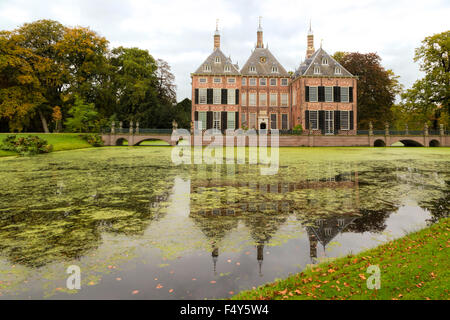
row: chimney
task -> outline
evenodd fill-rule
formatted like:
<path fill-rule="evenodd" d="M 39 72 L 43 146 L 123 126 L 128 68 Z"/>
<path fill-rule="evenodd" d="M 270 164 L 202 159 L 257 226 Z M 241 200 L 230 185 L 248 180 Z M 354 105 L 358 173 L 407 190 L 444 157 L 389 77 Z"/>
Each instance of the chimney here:
<path fill-rule="evenodd" d="M 262 17 L 260 15 L 259 20 L 259 25 L 257 31 L 257 43 L 256 47 L 259 48 L 264 48 L 263 41 L 263 30 L 261 24 Z"/>

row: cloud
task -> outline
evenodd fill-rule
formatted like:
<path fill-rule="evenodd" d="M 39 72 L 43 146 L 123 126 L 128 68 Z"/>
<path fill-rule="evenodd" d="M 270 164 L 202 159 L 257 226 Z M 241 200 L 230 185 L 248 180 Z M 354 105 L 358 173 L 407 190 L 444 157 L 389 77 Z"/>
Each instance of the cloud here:
<path fill-rule="evenodd" d="M 450 29 L 450 6 L 446 0 L 413 1 L 371 0 L 315 1 L 281 0 L 199 0 L 190 2 L 181 0 L 131 0 L 127 1 L 109 0 L 52 1 L 0 0 L 0 30 L 12 29 L 24 23 L 44 18 L 57 20 L 66 25 L 88 26 L 109 40 L 112 46 L 134 46 L 149 50 L 154 57 L 166 60 L 171 66 L 176 78 L 178 101 L 191 95 L 190 73 L 194 71 L 212 51 L 215 22 L 219 17 L 223 51 L 242 67 L 256 43 L 257 16 L 263 16 L 264 42 L 269 44 L 269 48 L 287 70 L 294 70 L 305 56 L 307 30 L 311 19 L 317 48 L 323 38 L 323 48 L 331 54 L 337 51 L 377 52 L 381 56 L 383 65 L 401 76 L 400 81 L 408 88 L 421 75 L 417 65 L 413 61 L 414 50 L 426 36 Z"/>

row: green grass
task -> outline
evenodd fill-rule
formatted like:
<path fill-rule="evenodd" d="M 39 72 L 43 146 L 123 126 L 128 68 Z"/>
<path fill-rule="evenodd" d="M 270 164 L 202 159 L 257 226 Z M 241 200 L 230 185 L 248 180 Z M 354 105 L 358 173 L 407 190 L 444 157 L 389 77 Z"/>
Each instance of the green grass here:
<path fill-rule="evenodd" d="M 88 148 L 93 147 L 88 143 L 79 137 L 80 134 L 74 133 L 62 133 L 58 134 L 54 133 L 49 134 L 37 133 L 22 133 L 14 135 L 21 136 L 36 135 L 46 140 L 49 144 L 53 145 L 53 151 L 73 150 L 74 149 Z M 0 157 L 15 155 L 17 154 L 13 152 L 5 151 L 0 150 Z M 9 133 L 0 133 L 0 144 L 4 140 Z"/>
<path fill-rule="evenodd" d="M 356 255 L 351 255 L 310 267 L 301 273 L 291 276 L 286 279 L 267 284 L 253 290 L 242 292 L 231 298 L 236 300 L 255 299 L 280 299 L 284 300 L 323 299 L 424 299 L 449 299 L 450 267 L 449 251 L 450 243 L 450 218 L 447 218 L 432 226 Z M 366 273 L 368 265 L 378 265 L 381 271 L 381 286 L 379 290 L 368 290 L 366 282 L 372 274 Z"/>

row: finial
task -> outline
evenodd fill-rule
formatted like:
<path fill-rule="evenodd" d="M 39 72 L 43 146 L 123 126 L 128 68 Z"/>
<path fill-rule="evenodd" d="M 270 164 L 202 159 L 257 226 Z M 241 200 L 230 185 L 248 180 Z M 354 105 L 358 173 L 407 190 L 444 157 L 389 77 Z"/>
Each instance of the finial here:
<path fill-rule="evenodd" d="M 259 22 L 258 31 L 262 31 L 262 16 L 259 16 L 258 18 Z"/>
<path fill-rule="evenodd" d="M 321 39 L 320 46 L 321 49 L 322 47 L 323 39 Z"/>
<path fill-rule="evenodd" d="M 216 31 L 218 31 L 219 19 L 216 19 Z"/>
<path fill-rule="evenodd" d="M 310 18 L 310 22 L 308 34 L 311 35 L 313 34 L 312 27 L 311 19 Z"/>

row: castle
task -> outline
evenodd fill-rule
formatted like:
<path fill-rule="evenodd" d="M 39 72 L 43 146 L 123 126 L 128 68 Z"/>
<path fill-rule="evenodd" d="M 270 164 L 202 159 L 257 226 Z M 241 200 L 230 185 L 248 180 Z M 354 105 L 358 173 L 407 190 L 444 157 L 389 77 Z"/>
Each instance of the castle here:
<path fill-rule="evenodd" d="M 326 52 L 321 48 L 314 50 L 314 36 L 310 25 L 307 37 L 307 47 L 306 58 L 295 72 L 288 72 L 263 43 L 263 31 L 260 18 L 257 34 L 256 46 L 247 61 L 240 70 L 220 49 L 220 34 L 217 24 L 214 36 L 214 50 L 209 56 L 191 76 L 192 82 L 192 120 L 197 130 L 204 130 L 214 128 L 222 131 L 240 128 L 262 130 L 266 129 L 291 130 L 300 124 L 302 128 L 313 134 L 345 135 L 356 134 L 357 104 L 357 77 L 351 74 Z"/>

